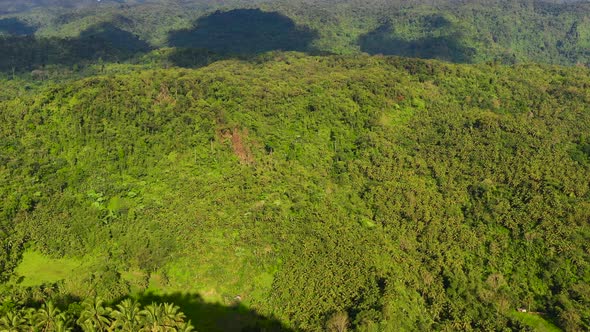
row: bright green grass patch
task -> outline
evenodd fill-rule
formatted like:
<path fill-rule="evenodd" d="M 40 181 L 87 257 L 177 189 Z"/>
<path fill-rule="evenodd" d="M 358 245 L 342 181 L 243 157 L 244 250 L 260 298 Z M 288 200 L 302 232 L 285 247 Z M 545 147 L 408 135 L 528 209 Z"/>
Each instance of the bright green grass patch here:
<path fill-rule="evenodd" d="M 538 332 L 560 332 L 563 331 L 549 321 L 544 319 L 542 315 L 531 313 L 525 313 L 517 312 L 512 315 L 523 323 L 529 326 Z"/>
<path fill-rule="evenodd" d="M 24 253 L 22 261 L 16 270 L 16 275 L 23 278 L 21 284 L 24 286 L 36 286 L 44 284 L 57 282 L 68 278 L 78 273 L 82 266 L 82 262 L 76 259 L 66 258 L 54 259 L 34 251 L 28 251 Z"/>

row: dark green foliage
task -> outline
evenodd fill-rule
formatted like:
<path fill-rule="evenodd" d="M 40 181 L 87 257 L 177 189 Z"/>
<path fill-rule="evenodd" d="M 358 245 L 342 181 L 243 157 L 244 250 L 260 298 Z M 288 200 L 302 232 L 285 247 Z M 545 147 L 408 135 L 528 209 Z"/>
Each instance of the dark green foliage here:
<path fill-rule="evenodd" d="M 440 59 L 455 62 L 465 63 L 472 62 L 476 51 L 474 48 L 468 46 L 462 39 L 463 34 L 462 31 L 451 31 L 443 33 L 442 36 L 432 36 L 411 40 L 407 40 L 391 37 L 395 35 L 395 29 L 390 22 L 365 35 L 360 37 L 359 42 L 362 51 L 372 54 L 383 54 L 404 56 L 418 58 L 435 59 Z M 426 28 L 434 35 L 438 35 L 437 30 L 447 28 L 451 23 L 441 16 L 424 17 Z"/>
<path fill-rule="evenodd" d="M 297 27 L 293 21 L 287 17 L 275 12 L 264 12 L 257 9 L 239 9 L 225 12 L 217 12 L 198 19 L 194 25 L 193 29 L 173 32 L 169 37 L 169 45 L 178 47 L 204 49 L 223 54 L 258 54 L 273 50 L 296 51 L 310 51 L 310 44 L 316 35 L 308 29 Z"/>
<path fill-rule="evenodd" d="M 117 28 L 108 24 L 102 24 L 83 31 L 79 37 L 70 39 L 46 38 L 39 38 L 31 36 L 16 36 L 0 37 L 0 47 L 3 51 L 0 61 L 0 71 L 9 72 L 18 72 L 36 70 L 31 74 L 38 79 L 42 79 L 50 75 L 50 70 L 45 70 L 44 66 L 55 65 L 65 66 L 69 69 L 74 67 L 92 62 L 112 61 L 113 62 L 125 60 L 140 52 L 145 52 L 149 50 L 149 46 L 130 33 Z"/>
<path fill-rule="evenodd" d="M 217 304 L 207 303 L 202 297 L 197 294 L 183 293 L 175 293 L 164 295 L 158 295 L 150 293 L 140 295 L 139 302 L 144 304 L 157 303 L 170 303 L 176 305 L 181 308 L 197 331 L 210 331 L 214 332 L 231 331 L 246 331 L 257 332 L 261 331 L 276 332 L 285 332 L 292 331 L 274 319 L 265 317 L 247 308 L 234 299 L 230 306 L 225 306 Z"/>
<path fill-rule="evenodd" d="M 5 18 L 0 20 L 0 34 L 13 35 L 29 35 L 35 32 L 35 28 L 30 26 L 23 22 L 15 18 Z"/>

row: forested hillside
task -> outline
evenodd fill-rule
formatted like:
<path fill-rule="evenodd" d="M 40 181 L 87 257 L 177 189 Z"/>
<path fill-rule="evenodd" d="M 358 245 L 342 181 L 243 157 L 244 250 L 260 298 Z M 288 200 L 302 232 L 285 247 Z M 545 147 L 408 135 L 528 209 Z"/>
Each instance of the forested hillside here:
<path fill-rule="evenodd" d="M 207 50 L 223 56 L 250 56 L 271 50 L 302 51 L 313 54 L 378 54 L 437 59 L 462 63 L 479 63 L 493 61 L 507 64 L 533 62 L 568 65 L 588 65 L 590 61 L 590 1 L 530 1 L 526 0 L 460 1 L 407 1 L 281 0 L 159 1 L 130 1 L 66 2 L 51 6 L 33 6 L 27 10 L 10 12 L 11 5 L 0 3 L 0 36 L 0 48 L 12 51 L 0 57 L 0 71 L 29 71 L 57 64 L 70 68 L 77 62 L 126 61 L 130 55 L 144 54 L 152 49 L 167 47 Z M 39 54 L 52 54 L 50 58 L 40 59 Z M 92 49 L 93 44 L 101 45 L 99 52 Z"/>
<path fill-rule="evenodd" d="M 282 330 L 341 331 L 344 326 L 358 331 L 497 330 L 531 331 L 537 328 L 583 331 L 590 329 L 590 70 L 580 67 L 555 67 L 544 65 L 457 64 L 382 56 L 319 56 L 274 52 L 249 60 L 225 60 L 197 69 L 130 70 L 122 74 L 105 74 L 70 82 L 32 85 L 27 90 L 7 79 L 2 85 L 13 92 L 0 95 L 0 224 L 3 303 L 0 307 L 2 329 L 26 307 L 40 308 L 19 324 L 44 324 L 49 301 L 60 309 L 66 326 L 82 325 L 87 314 L 97 307 L 88 298 L 100 297 L 114 309 L 112 315 L 100 309 L 103 325 L 125 323 L 116 315 L 133 303 L 115 305 L 129 295 L 147 307 L 152 301 L 177 304 L 198 331 Z M 147 317 L 147 308 L 136 317 Z"/>
<path fill-rule="evenodd" d="M 590 1 L 490 0 L 131 0 L 46 0 L 0 1 L 0 331 L 589 331 L 590 319 Z"/>

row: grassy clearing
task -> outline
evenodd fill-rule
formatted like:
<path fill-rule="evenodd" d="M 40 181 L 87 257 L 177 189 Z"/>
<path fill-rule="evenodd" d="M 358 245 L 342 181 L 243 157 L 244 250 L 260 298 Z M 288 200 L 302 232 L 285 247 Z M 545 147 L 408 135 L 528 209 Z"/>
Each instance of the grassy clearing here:
<path fill-rule="evenodd" d="M 533 313 L 525 313 L 517 312 L 512 315 L 523 323 L 529 326 L 538 332 L 560 332 L 563 331 L 546 319 L 541 315 Z"/>
<path fill-rule="evenodd" d="M 28 251 L 24 253 L 22 263 L 16 268 L 16 275 L 22 279 L 21 285 L 26 286 L 38 286 L 43 284 L 52 283 L 67 279 L 75 275 L 80 275 L 83 269 L 85 270 L 83 262 L 76 259 L 67 258 L 53 259 L 35 251 Z"/>

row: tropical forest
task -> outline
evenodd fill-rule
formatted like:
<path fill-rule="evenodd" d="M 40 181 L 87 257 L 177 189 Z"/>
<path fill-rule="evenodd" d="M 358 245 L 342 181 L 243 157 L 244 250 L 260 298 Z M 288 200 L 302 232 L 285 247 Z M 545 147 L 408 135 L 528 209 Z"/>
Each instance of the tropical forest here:
<path fill-rule="evenodd" d="M 0 332 L 110 332 L 114 331 L 187 332 L 337 332 L 472 331 L 575 332 L 590 331 L 590 2 L 586 0 L 0 0 Z"/>

